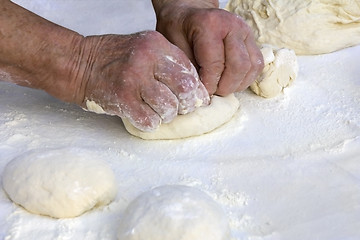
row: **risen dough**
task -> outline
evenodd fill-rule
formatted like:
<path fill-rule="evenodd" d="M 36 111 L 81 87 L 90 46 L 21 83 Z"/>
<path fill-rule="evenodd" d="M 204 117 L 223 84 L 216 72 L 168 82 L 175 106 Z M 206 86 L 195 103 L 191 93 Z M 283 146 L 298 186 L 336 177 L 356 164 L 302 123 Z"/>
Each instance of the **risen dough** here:
<path fill-rule="evenodd" d="M 229 224 L 226 216 L 220 206 L 211 198 L 206 194 L 201 191 L 191 187 L 175 185 L 176 186 L 163 186 L 144 193 L 134 200 L 127 208 L 123 216 L 119 227 L 118 236 L 118 240 L 209 240 L 230 240 L 230 234 Z"/>
<path fill-rule="evenodd" d="M 83 150 L 67 149 L 58 149 L 60 150 L 36 151 L 22 155 L 9 162 L 5 168 L 2 179 L 4 188 L 11 200 L 33 213 L 50 216 L 56 218 L 65 218 L 78 216 L 96 206 L 106 205 L 114 199 L 117 191 L 114 173 L 106 163 L 95 158 L 93 154 Z"/>
<path fill-rule="evenodd" d="M 297 54 L 318 54 L 331 52 L 360 43 L 360 1 L 354 0 L 292 0 L 288 1 L 280 0 L 230 0 L 227 5 L 226 9 L 243 17 L 252 28 L 259 43 L 264 43 L 287 48 L 294 49 Z"/>
<path fill-rule="evenodd" d="M 253 84 L 249 87 L 258 95 L 268 98 L 273 97 L 277 95 L 282 92 L 284 88 L 288 87 L 294 81 L 297 76 L 298 72 L 298 66 L 296 54 L 293 50 L 283 48 L 281 49 L 277 49 L 274 47 L 268 45 L 264 45 L 261 49 L 264 59 L 264 67 L 263 71 Z"/>
<path fill-rule="evenodd" d="M 224 97 L 213 96 L 210 105 L 206 107 L 201 107 L 189 114 L 177 116 L 173 121 L 167 124 L 163 124 L 156 130 L 152 132 L 143 132 L 134 127 L 128 120 L 124 119 L 123 120 L 126 130 L 133 135 L 145 139 L 174 139 L 183 138 L 200 135 L 212 131 L 230 120 L 233 116 L 239 107 L 239 102 L 235 96 L 232 93 L 230 96 Z"/>

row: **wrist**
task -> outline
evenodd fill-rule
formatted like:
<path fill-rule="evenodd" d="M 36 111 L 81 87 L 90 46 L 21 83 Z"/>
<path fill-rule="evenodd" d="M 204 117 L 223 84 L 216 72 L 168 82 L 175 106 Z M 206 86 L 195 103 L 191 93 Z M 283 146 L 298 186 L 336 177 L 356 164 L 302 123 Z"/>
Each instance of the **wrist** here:
<path fill-rule="evenodd" d="M 176 6 L 186 6 L 196 8 L 218 8 L 219 6 L 219 1 L 217 0 L 196 0 L 198 1 L 190 0 L 152 0 L 152 2 L 155 12 L 160 12 L 165 7 L 171 7 L 171 6 L 176 9 Z"/>
<path fill-rule="evenodd" d="M 186 18 L 189 13 L 195 11 L 200 8 L 202 9 L 207 8 L 218 8 L 218 1 L 213 1 L 201 0 L 197 1 L 187 0 L 152 0 L 152 1 L 156 15 L 157 20 L 156 29 L 158 31 L 168 38 L 172 42 L 173 39 L 169 38 L 174 32 L 180 33 L 184 33 L 184 22 Z"/>
<path fill-rule="evenodd" d="M 82 84 L 80 80 L 83 63 L 80 61 L 82 53 L 82 44 L 84 37 L 77 33 L 61 27 L 60 27 L 47 32 L 47 36 L 39 43 L 39 48 L 34 48 L 33 51 L 25 51 L 23 59 L 23 64 L 19 65 L 15 64 L 13 68 L 14 76 L 18 78 L 17 84 L 24 86 L 42 90 L 59 99 L 66 102 L 78 103 L 82 97 Z"/>
<path fill-rule="evenodd" d="M 85 87 L 82 81 L 83 77 L 84 69 L 87 65 L 82 60 L 84 57 L 83 44 L 85 37 L 81 36 L 81 35 L 71 31 L 71 32 L 59 34 L 57 38 L 57 42 L 53 42 L 47 47 L 51 48 L 47 51 L 49 64 L 44 63 L 36 74 L 38 83 L 42 84 L 38 88 L 43 89 L 51 95 L 63 101 L 80 104 L 83 100 Z"/>
<path fill-rule="evenodd" d="M 219 1 L 217 0 L 200 0 L 196 1 L 190 0 L 152 0 L 152 2 L 157 18 L 162 18 L 170 15 L 170 13 L 174 14 L 175 13 L 187 8 L 219 8 Z"/>

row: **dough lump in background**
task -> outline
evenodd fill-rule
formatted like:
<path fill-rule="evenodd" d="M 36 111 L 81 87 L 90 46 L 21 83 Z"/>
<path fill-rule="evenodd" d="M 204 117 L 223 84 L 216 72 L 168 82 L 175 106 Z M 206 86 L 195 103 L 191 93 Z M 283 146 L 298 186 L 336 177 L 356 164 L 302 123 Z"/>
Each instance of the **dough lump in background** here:
<path fill-rule="evenodd" d="M 196 188 L 178 185 L 158 187 L 142 194 L 129 204 L 123 216 L 119 227 L 118 236 L 118 240 L 169 240 L 173 239 L 180 240 L 230 240 L 230 230 L 227 218 L 220 206 L 209 196 Z"/>
<path fill-rule="evenodd" d="M 56 149 L 58 150 L 36 151 L 26 153 L 16 158 L 7 164 L 3 173 L 3 187 L 6 192 L 12 201 L 22 206 L 30 212 L 57 218 L 66 218 L 75 217 L 97 206 L 107 205 L 115 198 L 117 191 L 115 176 L 111 168 L 104 162 L 96 158 L 93 153 L 77 149 Z"/>
<path fill-rule="evenodd" d="M 210 106 L 200 107 L 193 112 L 183 115 L 178 115 L 172 122 L 161 124 L 158 129 L 152 132 L 144 132 L 137 129 L 126 119 L 122 119 L 125 127 L 128 132 L 133 135 L 145 139 L 177 139 L 201 135 L 209 132 L 221 126 L 230 120 L 239 108 L 239 101 L 232 93 L 226 97 L 213 96 Z"/>
<path fill-rule="evenodd" d="M 360 44 L 360 1 L 354 0 L 293 0 L 289 1 L 279 0 L 230 0 L 227 5 L 226 9 L 243 17 L 254 31 L 255 36 L 259 43 L 264 44 L 269 44 L 281 47 L 293 49 L 299 55 L 310 55 L 327 53 L 355 45 Z"/>
<path fill-rule="evenodd" d="M 267 98 L 275 97 L 283 91 L 283 89 L 291 85 L 292 82 L 296 79 L 299 69 L 295 52 L 292 50 L 284 48 L 278 49 L 272 46 L 266 45 L 262 45 L 261 51 L 263 55 L 264 61 L 264 67 L 263 71 L 260 75 L 250 87 L 250 89 L 258 95 Z"/>

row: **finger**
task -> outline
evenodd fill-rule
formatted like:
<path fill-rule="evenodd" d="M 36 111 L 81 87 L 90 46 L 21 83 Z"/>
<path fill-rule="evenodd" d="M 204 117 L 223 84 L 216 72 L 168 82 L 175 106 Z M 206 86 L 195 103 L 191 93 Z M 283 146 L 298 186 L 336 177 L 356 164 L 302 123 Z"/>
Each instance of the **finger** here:
<path fill-rule="evenodd" d="M 252 33 L 250 31 L 247 37 L 244 42 L 250 57 L 251 67 L 247 74 L 244 78 L 240 85 L 237 89 L 237 91 L 241 91 L 246 89 L 247 88 L 255 81 L 258 76 L 262 71 L 264 67 L 264 62 L 263 57 L 260 50 L 256 44 L 255 40 Z"/>
<path fill-rule="evenodd" d="M 125 108 L 132 109 L 128 111 L 125 109 L 123 110 L 124 114 L 125 117 L 129 120 L 132 125 L 142 131 L 148 132 L 157 129 L 161 123 L 161 117 L 146 103 L 139 99 L 135 99 Z"/>
<path fill-rule="evenodd" d="M 211 95 L 215 93 L 217 89 L 218 83 L 224 70 L 225 65 L 225 60 L 224 45 L 222 40 L 220 37 L 212 36 L 200 36 L 194 40 L 194 53 L 196 61 L 199 66 L 199 73 L 201 80 L 205 86 L 209 93 Z"/>
<path fill-rule="evenodd" d="M 147 103 L 161 118 L 163 123 L 167 123 L 174 119 L 177 116 L 179 103 L 177 98 L 167 86 L 156 80 L 154 78 L 152 82 L 151 80 L 151 85 L 142 88 L 141 96 L 145 103 Z"/>
<path fill-rule="evenodd" d="M 224 96 L 236 91 L 243 82 L 249 71 L 251 67 L 250 57 L 246 46 L 243 41 L 243 36 L 230 32 L 224 40 L 225 50 L 225 69 L 220 80 L 216 94 Z"/>
<path fill-rule="evenodd" d="M 201 100 L 201 102 L 197 102 L 197 103 L 196 107 L 205 106 L 209 105 L 210 103 L 210 97 L 206 88 L 200 80 L 199 81 L 199 86 L 196 93 L 197 98 Z"/>
<path fill-rule="evenodd" d="M 115 115 L 127 118 L 133 126 L 143 131 L 151 131 L 156 129 L 161 123 L 161 117 L 146 103 L 142 99 L 140 93 L 136 90 L 130 90 L 128 91 L 124 91 L 120 94 L 114 99 L 106 104 L 107 107 L 106 110 L 109 114 Z"/>
<path fill-rule="evenodd" d="M 195 68 L 186 56 L 181 50 L 176 47 L 171 53 L 172 55 L 165 56 L 160 60 L 154 75 L 157 80 L 163 83 L 177 96 L 179 103 L 178 114 L 185 114 L 193 111 L 197 107 L 209 103 L 209 97 L 207 91 L 204 91 L 204 86 L 202 86 L 198 75 Z"/>
<path fill-rule="evenodd" d="M 182 50 L 192 63 L 196 68 L 198 67 L 194 56 L 193 51 L 189 44 L 187 39 L 185 39 L 184 35 L 180 33 L 177 32 L 173 34 L 175 35 L 169 34 L 168 35 L 168 40 Z M 176 34 L 177 33 L 179 34 Z"/>

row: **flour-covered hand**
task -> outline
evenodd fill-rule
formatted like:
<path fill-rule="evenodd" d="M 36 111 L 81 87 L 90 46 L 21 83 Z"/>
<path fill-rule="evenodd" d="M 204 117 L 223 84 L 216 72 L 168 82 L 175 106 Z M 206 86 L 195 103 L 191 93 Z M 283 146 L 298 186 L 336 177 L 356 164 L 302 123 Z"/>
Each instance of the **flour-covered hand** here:
<path fill-rule="evenodd" d="M 110 35 L 86 37 L 82 45 L 82 58 L 79 62 L 86 62 L 84 66 L 80 67 L 83 71 L 79 80 L 86 85 L 81 103 L 85 108 L 87 101 L 95 102 L 108 114 L 127 118 L 134 126 L 143 131 L 150 131 L 155 129 L 163 122 L 169 122 L 178 114 L 185 114 L 194 110 L 195 108 L 209 103 L 209 96 L 204 86 L 199 79 L 195 68 L 183 52 L 169 42 L 160 34 L 154 31 L 148 31 L 127 35 Z"/>

